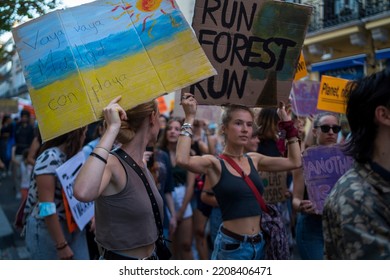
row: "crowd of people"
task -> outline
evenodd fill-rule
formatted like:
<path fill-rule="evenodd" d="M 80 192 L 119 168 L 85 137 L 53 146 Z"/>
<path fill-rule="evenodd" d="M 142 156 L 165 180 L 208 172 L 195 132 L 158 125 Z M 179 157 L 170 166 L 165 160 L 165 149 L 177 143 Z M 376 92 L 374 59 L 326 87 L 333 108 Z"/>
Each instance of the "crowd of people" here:
<path fill-rule="evenodd" d="M 95 133 L 93 137 L 87 135 L 87 127 L 79 128 L 44 143 L 40 140 L 39 131 L 31 120 L 29 112 L 23 111 L 17 124 L 8 116 L 3 117 L 0 135 L 0 167 L 3 171 L 2 176 L 13 175 L 17 195 L 23 205 L 26 245 L 33 259 L 158 259 L 156 244 L 161 226 L 173 259 L 182 260 L 201 259 L 264 259 L 267 242 L 261 227 L 262 210 L 251 190 L 238 172 L 224 157 L 232 159 L 252 181 L 260 193 L 264 196 L 270 183 L 265 181 L 264 174 L 272 173 L 273 178 L 282 178 L 283 192 L 276 204 L 283 219 L 290 249 L 290 258 L 309 259 L 390 259 L 390 141 L 390 74 L 388 69 L 350 84 L 347 96 L 346 124 L 341 125 L 340 115 L 324 111 L 315 116 L 303 117 L 292 113 L 283 102 L 274 108 L 265 108 L 256 113 L 249 107 L 233 104 L 224 107 L 218 128 L 197 115 L 197 101 L 191 93 L 182 94 L 181 105 L 186 115 L 182 118 L 160 115 L 157 102 L 153 100 L 128 110 L 123 110 L 119 96 L 103 109 L 104 120 L 94 125 Z M 329 147 L 337 144 L 355 160 L 353 167 L 339 179 L 327 198 L 322 214 L 318 212 L 308 193 L 301 153 L 310 147 Z M 94 202 L 94 217 L 85 229 L 70 228 L 65 211 L 67 206 L 59 179 L 54 170 L 80 151 L 84 152 L 86 160 L 74 182 L 74 196 L 81 202 Z M 299 255 L 292 256 L 295 247 Z"/>

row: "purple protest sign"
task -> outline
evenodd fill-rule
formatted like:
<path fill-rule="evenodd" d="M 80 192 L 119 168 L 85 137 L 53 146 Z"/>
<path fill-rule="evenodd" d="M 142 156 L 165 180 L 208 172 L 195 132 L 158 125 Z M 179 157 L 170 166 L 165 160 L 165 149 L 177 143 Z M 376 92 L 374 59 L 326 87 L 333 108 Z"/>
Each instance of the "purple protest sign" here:
<path fill-rule="evenodd" d="M 313 81 L 307 80 L 309 81 L 295 81 L 293 82 L 290 96 L 292 108 L 292 110 L 296 115 L 304 117 L 309 117 L 310 115 L 314 115 L 318 113 L 317 106 L 319 90 L 320 83 L 317 81 Z"/>
<path fill-rule="evenodd" d="M 339 145 L 335 145 L 331 146 L 323 146 L 311 147 L 305 150 L 302 157 L 303 163 L 304 180 L 310 201 L 314 204 L 317 214 L 322 214 L 324 203 L 331 190 L 339 178 L 351 168 L 353 164 L 353 158 L 345 155 L 341 150 Z"/>

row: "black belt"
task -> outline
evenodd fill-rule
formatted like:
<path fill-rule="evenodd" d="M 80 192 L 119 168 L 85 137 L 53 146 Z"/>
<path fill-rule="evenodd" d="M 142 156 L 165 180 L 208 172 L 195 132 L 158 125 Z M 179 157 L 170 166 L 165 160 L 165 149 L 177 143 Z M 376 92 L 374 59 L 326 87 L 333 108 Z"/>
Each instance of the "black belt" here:
<path fill-rule="evenodd" d="M 106 260 L 141 260 L 141 259 L 129 256 L 122 255 L 109 250 L 104 250 L 103 257 Z M 151 256 L 142 259 L 143 260 L 158 260 L 158 259 L 154 252 Z"/>
<path fill-rule="evenodd" d="M 243 242 L 256 243 L 260 243 L 262 240 L 263 239 L 261 234 L 258 234 L 254 236 L 246 236 L 235 233 L 221 226 L 220 230 L 221 230 L 222 233 L 230 237 L 240 241 Z"/>

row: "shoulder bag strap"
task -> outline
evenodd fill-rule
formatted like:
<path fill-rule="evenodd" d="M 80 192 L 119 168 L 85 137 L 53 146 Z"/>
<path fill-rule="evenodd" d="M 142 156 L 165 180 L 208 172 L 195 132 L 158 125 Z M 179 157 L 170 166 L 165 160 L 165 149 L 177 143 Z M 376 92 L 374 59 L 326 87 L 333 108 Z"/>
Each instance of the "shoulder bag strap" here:
<path fill-rule="evenodd" d="M 236 171 L 240 174 L 247 184 L 251 189 L 259 203 L 263 211 L 268 212 L 268 210 L 264 200 L 260 193 L 255 186 L 253 182 L 248 175 L 246 175 L 239 165 L 230 157 L 226 155 L 221 154 L 219 157 L 222 159 L 226 160 Z"/>
<path fill-rule="evenodd" d="M 113 153 L 117 155 L 125 161 L 130 167 L 134 169 L 134 170 L 142 180 L 148 193 L 152 206 L 156 224 L 160 236 L 163 237 L 163 231 L 161 215 L 158 206 L 157 202 L 152 191 L 149 183 L 146 178 L 145 174 L 135 161 L 125 152 L 121 149 L 116 150 L 111 153 Z"/>

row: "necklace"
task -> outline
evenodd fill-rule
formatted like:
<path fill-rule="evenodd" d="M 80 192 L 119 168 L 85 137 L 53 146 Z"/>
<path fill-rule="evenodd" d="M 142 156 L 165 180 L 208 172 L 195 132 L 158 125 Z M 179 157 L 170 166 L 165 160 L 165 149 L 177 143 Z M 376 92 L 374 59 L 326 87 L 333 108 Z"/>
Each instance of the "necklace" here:
<path fill-rule="evenodd" d="M 230 157 L 234 157 L 239 159 L 239 160 L 243 157 L 243 153 L 239 154 L 241 155 L 236 155 L 229 153 L 225 151 L 224 151 L 221 153 Z"/>

